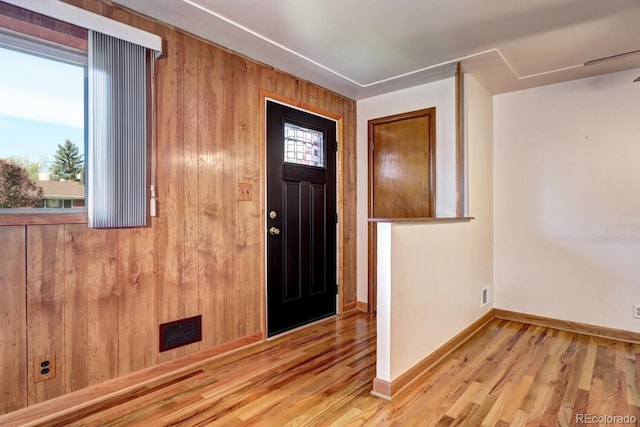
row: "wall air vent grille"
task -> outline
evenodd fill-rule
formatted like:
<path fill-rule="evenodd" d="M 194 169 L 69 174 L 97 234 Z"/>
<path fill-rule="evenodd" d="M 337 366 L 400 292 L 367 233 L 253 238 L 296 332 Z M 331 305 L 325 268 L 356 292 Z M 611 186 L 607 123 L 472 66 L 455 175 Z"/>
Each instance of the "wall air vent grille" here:
<path fill-rule="evenodd" d="M 487 287 L 483 287 L 481 290 L 481 308 L 488 304 L 489 300 L 489 288 Z"/>
<path fill-rule="evenodd" d="M 197 342 L 202 340 L 202 324 L 201 315 L 170 322 L 159 325 L 159 351 L 162 352 L 182 346 Z"/>

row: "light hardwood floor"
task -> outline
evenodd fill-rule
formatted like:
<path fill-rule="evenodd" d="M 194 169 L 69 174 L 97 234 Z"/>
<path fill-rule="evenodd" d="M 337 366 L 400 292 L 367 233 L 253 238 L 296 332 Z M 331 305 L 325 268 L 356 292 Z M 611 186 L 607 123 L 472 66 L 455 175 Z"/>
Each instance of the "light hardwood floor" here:
<path fill-rule="evenodd" d="M 548 426 L 581 425 L 578 414 L 640 417 L 640 345 L 625 343 L 509 321 L 494 319 L 478 334 L 453 353 L 434 369 L 425 373 L 389 402 L 370 395 L 375 369 L 375 318 L 362 313 L 355 313 L 300 330 L 280 338 L 223 356 L 184 372 L 136 389 L 129 395 L 90 405 L 79 411 L 63 414 L 49 422 L 35 425 L 110 426 L 146 425 L 211 426 L 298 426 L 302 425 L 325 426 L 443 426 L 447 425 L 480 426 Z M 0 417 L 0 424 L 11 421 Z"/>

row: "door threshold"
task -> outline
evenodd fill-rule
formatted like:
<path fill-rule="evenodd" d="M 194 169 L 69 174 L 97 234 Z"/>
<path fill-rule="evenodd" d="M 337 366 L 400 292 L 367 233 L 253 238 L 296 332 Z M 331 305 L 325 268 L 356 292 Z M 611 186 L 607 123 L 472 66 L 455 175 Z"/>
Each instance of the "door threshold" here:
<path fill-rule="evenodd" d="M 329 316 L 300 326 L 290 330 L 282 332 L 273 336 L 267 338 L 266 341 L 271 341 L 282 337 L 299 331 L 309 327 L 317 325 L 330 320 L 334 320 L 338 317 L 337 313 Z"/>

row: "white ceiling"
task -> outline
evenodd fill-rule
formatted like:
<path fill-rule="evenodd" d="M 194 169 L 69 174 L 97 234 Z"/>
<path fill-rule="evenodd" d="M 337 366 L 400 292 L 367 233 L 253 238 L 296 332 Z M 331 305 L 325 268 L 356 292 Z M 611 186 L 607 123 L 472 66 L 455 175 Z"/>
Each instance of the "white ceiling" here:
<path fill-rule="evenodd" d="M 587 66 L 584 62 L 640 49 L 640 0 L 283 0 L 115 0 L 119 4 L 167 23 L 249 57 L 320 85 L 353 99 L 358 99 L 437 80 L 453 75 L 456 63 L 461 62 L 463 71 L 472 74 L 494 94 L 640 67 L 640 53 Z"/>

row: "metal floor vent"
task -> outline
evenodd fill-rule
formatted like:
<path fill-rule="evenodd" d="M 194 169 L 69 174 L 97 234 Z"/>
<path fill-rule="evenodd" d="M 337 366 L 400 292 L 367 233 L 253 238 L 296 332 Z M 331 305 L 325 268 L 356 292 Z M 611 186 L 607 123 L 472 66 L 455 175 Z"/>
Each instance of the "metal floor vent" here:
<path fill-rule="evenodd" d="M 159 325 L 159 351 L 161 352 L 165 351 L 200 341 L 202 340 L 201 315 L 165 323 Z"/>

